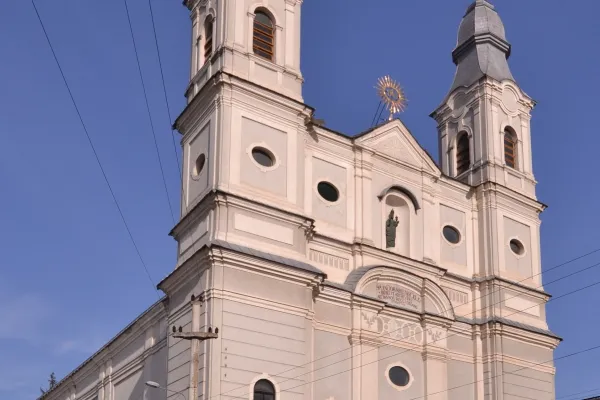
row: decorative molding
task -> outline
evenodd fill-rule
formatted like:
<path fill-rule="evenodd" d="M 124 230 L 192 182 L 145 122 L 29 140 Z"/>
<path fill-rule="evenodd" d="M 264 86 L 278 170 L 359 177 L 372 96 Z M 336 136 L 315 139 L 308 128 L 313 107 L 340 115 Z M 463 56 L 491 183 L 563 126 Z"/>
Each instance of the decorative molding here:
<path fill-rule="evenodd" d="M 450 287 L 441 286 L 445 293 L 446 293 L 454 306 L 454 304 L 458 305 L 456 306 L 465 304 L 469 302 L 469 297 L 468 293 L 453 289 L 449 288 Z"/>
<path fill-rule="evenodd" d="M 367 331 L 373 332 L 379 334 L 378 339 L 382 337 L 388 337 L 397 341 L 408 343 L 413 343 L 421 346 L 425 340 L 425 333 L 419 323 L 389 317 L 375 314 L 364 310 L 361 315 L 362 324 Z"/>
<path fill-rule="evenodd" d="M 312 261 L 335 268 L 347 271 L 349 271 L 349 260 L 344 258 L 313 249 L 309 249 L 309 259 Z"/>

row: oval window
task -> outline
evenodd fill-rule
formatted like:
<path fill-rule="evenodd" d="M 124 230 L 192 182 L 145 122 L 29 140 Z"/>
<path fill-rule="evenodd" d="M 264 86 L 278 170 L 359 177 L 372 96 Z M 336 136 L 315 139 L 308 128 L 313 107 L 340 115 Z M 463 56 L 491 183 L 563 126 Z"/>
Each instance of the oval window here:
<path fill-rule="evenodd" d="M 408 385 L 410 381 L 410 375 L 406 369 L 402 367 L 398 366 L 393 366 L 388 372 L 388 376 L 391 382 L 395 385 L 400 387 L 404 387 Z"/>
<path fill-rule="evenodd" d="M 198 176 L 199 176 L 203 169 L 206 161 L 206 157 L 205 154 L 200 154 L 196 160 L 193 171 L 193 176 L 197 177 Z"/>
<path fill-rule="evenodd" d="M 512 239 L 509 244 L 512 252 L 516 254 L 517 255 L 522 255 L 524 252 L 524 248 L 523 244 L 519 241 L 515 239 Z"/>
<path fill-rule="evenodd" d="M 255 161 L 260 165 L 266 167 L 272 167 L 275 163 L 275 158 L 273 154 L 268 150 L 264 148 L 260 147 L 254 147 L 252 150 L 252 156 Z"/>
<path fill-rule="evenodd" d="M 329 202 L 336 202 L 339 198 L 339 192 L 335 186 L 328 182 L 319 182 L 317 186 L 317 190 L 320 196 L 324 199 Z"/>
<path fill-rule="evenodd" d="M 451 226 L 448 225 L 443 228 L 443 235 L 445 239 L 449 242 L 453 244 L 458 244 L 460 241 L 461 237 L 459 231 L 455 228 Z"/>

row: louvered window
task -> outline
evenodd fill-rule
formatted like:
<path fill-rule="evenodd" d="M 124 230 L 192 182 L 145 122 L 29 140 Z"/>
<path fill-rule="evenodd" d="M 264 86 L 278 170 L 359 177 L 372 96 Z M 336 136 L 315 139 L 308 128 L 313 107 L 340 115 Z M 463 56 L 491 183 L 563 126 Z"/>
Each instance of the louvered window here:
<path fill-rule="evenodd" d="M 204 53 L 204 62 L 207 62 L 210 58 L 212 54 L 213 48 L 213 20 L 209 17 L 205 23 L 205 30 Z"/>
<path fill-rule="evenodd" d="M 267 14 L 261 11 L 257 11 L 255 14 L 253 29 L 253 53 L 272 62 L 274 58 L 274 50 L 275 42 L 274 38 L 275 32 L 275 28 L 272 20 Z"/>
<path fill-rule="evenodd" d="M 504 135 L 504 153 L 505 163 L 508 167 L 512 168 L 516 168 L 517 164 L 517 143 L 516 136 L 514 133 L 507 129 Z"/>
<path fill-rule="evenodd" d="M 461 174 L 470 169 L 470 146 L 469 139 L 468 135 L 463 133 L 460 137 L 457 142 L 457 151 L 456 155 L 457 175 Z"/>

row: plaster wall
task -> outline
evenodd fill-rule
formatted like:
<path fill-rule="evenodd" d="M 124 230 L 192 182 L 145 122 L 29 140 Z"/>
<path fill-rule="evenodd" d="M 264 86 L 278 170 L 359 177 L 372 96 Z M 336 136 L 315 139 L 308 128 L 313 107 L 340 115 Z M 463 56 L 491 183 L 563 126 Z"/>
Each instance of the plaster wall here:
<path fill-rule="evenodd" d="M 214 160 L 212 160 L 212 152 L 210 147 L 211 131 L 211 126 L 210 121 L 202 127 L 198 133 L 192 136 L 185 146 L 184 155 L 186 157 L 185 166 L 184 178 L 187 189 L 185 193 L 185 204 L 186 206 L 192 203 L 201 195 L 206 191 L 209 185 L 209 178 Z"/>
<path fill-rule="evenodd" d="M 475 379 L 475 370 L 473 364 L 468 362 L 453 360 L 448 360 L 448 385 L 447 400 L 474 400 L 476 395 L 476 385 L 481 384 L 481 383 L 474 384 Z"/>
<path fill-rule="evenodd" d="M 342 334 L 318 330 L 314 330 L 314 356 L 315 360 L 314 364 L 313 373 L 308 375 L 313 382 L 314 380 L 312 398 L 317 399 L 325 399 L 333 397 L 335 399 L 352 399 L 352 364 L 351 349 L 346 336 Z M 331 376 L 335 376 L 335 379 L 327 379 Z"/>
<path fill-rule="evenodd" d="M 508 273 L 516 278 L 521 279 L 529 277 L 533 275 L 532 260 L 531 254 L 532 250 L 531 241 L 531 228 L 526 225 L 504 215 L 503 221 L 504 227 L 504 238 L 503 243 L 505 262 L 505 268 Z M 515 239 L 524 245 L 523 255 L 518 255 L 513 252 L 510 247 L 510 241 Z"/>
<path fill-rule="evenodd" d="M 286 133 L 255 121 L 247 117 L 243 117 L 241 127 L 242 132 L 241 137 L 242 141 L 241 146 L 240 173 L 241 183 L 260 189 L 285 198 L 287 194 L 287 166 L 288 162 Z M 255 148 L 265 149 L 274 156 L 274 165 L 270 167 L 265 167 L 254 160 L 252 152 Z"/>
<path fill-rule="evenodd" d="M 303 367 L 310 357 L 310 351 L 307 347 L 308 334 L 304 317 L 270 307 L 264 307 L 227 299 L 223 303 L 222 326 L 222 345 L 221 390 L 226 391 L 232 390 L 231 395 L 241 395 L 249 391 L 248 383 L 262 376 L 268 376 L 273 383 L 281 382 L 280 390 L 287 390 L 285 397 L 301 398 L 304 391 L 303 383 L 305 382 L 307 369 Z"/>
<path fill-rule="evenodd" d="M 400 397 L 413 398 L 419 398 L 425 395 L 425 370 L 423 358 L 421 352 L 410 351 L 392 346 L 382 346 L 377 351 L 377 359 L 379 360 L 376 364 L 378 368 L 377 372 L 378 398 L 385 399 L 391 399 Z M 396 365 L 404 367 L 411 375 L 412 383 L 404 389 L 398 389 L 390 384 L 387 373 L 388 369 Z"/>
<path fill-rule="evenodd" d="M 554 398 L 554 390 L 555 380 L 554 375 L 550 373 L 528 368 L 518 365 L 505 362 L 502 366 L 503 374 L 503 380 L 504 398 L 515 400 L 519 397 L 528 397 L 543 400 L 550 400 Z"/>
<path fill-rule="evenodd" d="M 324 159 L 314 157 L 312 161 L 312 181 L 309 188 L 305 188 L 311 191 L 312 197 L 312 212 L 318 224 L 321 222 L 332 224 L 338 227 L 344 228 L 348 228 L 348 213 L 349 201 L 348 178 L 349 172 L 347 168 L 337 163 Z M 322 198 L 318 192 L 317 185 L 321 182 L 328 182 L 334 185 L 337 189 L 339 193 L 339 200 L 334 202 L 330 202 Z"/>

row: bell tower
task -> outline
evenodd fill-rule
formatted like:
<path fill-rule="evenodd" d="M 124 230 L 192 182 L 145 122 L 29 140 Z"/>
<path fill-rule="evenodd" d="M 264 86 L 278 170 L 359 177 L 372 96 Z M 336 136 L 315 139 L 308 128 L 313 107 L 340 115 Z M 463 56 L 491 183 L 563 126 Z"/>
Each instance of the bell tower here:
<path fill-rule="evenodd" d="M 222 72 L 227 73 L 257 84 L 296 100 L 302 101 L 302 87 L 303 79 L 300 70 L 300 21 L 302 0 L 274 0 L 259 2 L 255 0 L 186 0 L 184 3 L 191 11 L 192 27 L 191 70 L 190 83 L 186 94 L 189 103 L 199 93 L 206 82 L 215 74 Z"/>
<path fill-rule="evenodd" d="M 457 70 L 448 95 L 432 115 L 438 124 L 440 163 L 444 173 L 471 186 L 477 209 L 477 238 L 478 258 L 475 270 L 478 276 L 496 276 L 533 285 L 541 285 L 540 230 L 540 214 L 546 207 L 536 199 L 532 160 L 530 120 L 535 103 L 517 84 L 509 67 L 508 60 L 511 54 L 511 44 L 507 41 L 504 26 L 494 6 L 485 0 L 476 0 L 468 8 L 459 27 L 457 46 L 451 54 Z"/>
<path fill-rule="evenodd" d="M 181 222 L 173 234 L 180 244 L 179 264 L 183 263 L 193 254 L 193 250 L 216 240 L 232 240 L 232 231 L 242 231 L 232 226 L 219 226 L 223 220 L 208 212 L 222 196 L 250 199 L 254 202 L 299 213 L 303 210 L 303 192 L 298 187 L 298 177 L 302 175 L 301 158 L 307 122 L 314 111 L 303 103 L 302 92 L 303 79 L 300 70 L 300 32 L 301 0 L 187 0 L 183 3 L 190 11 L 192 23 L 191 76 L 186 93 L 188 105 L 175 122 L 175 127 L 182 135 L 183 158 L 182 179 Z M 177 231 L 198 224 L 201 229 L 188 235 Z M 243 217 L 237 217 L 237 228 L 243 225 Z"/>
<path fill-rule="evenodd" d="M 511 46 L 506 37 L 504 26 L 493 5 L 485 0 L 477 0 L 468 8 L 459 28 L 457 45 L 452 54 L 453 61 L 457 67 L 454 79 L 448 95 L 432 116 L 438 122 L 440 160 L 444 173 L 474 186 L 487 182 L 494 182 L 535 198 L 535 182 L 532 169 L 530 126 L 531 111 L 536 103 L 518 87 L 507 62 L 511 54 Z"/>

